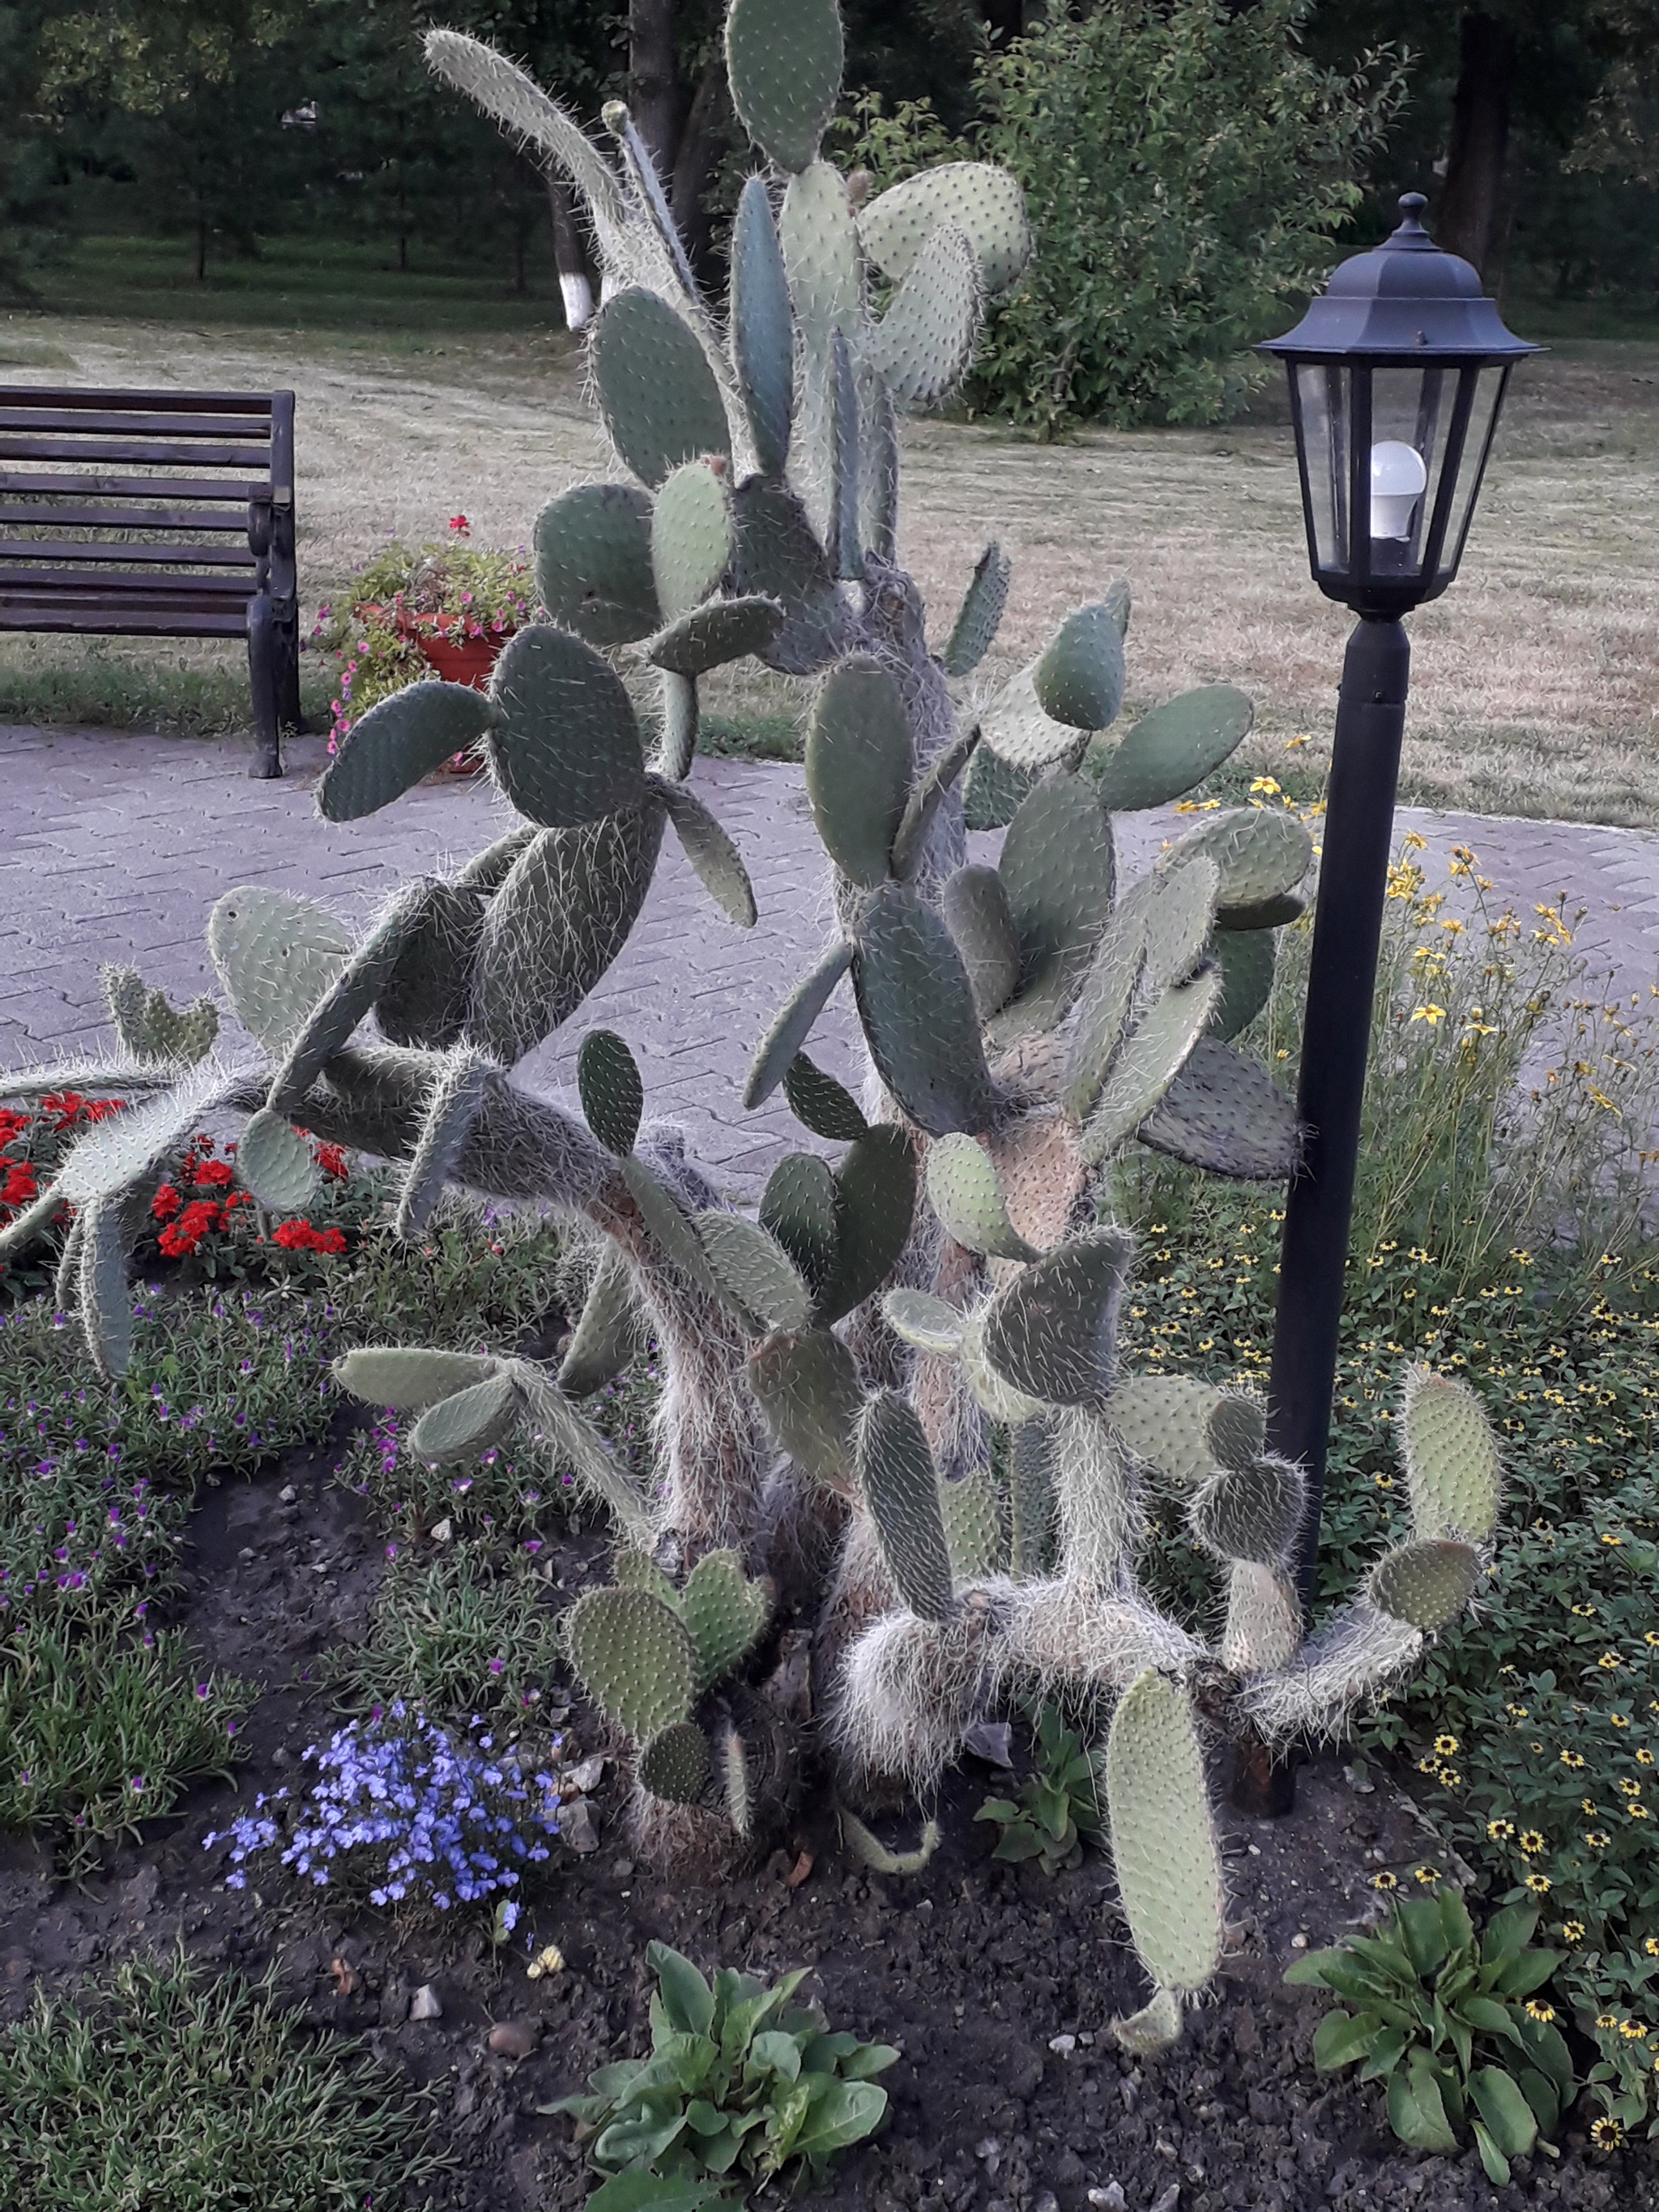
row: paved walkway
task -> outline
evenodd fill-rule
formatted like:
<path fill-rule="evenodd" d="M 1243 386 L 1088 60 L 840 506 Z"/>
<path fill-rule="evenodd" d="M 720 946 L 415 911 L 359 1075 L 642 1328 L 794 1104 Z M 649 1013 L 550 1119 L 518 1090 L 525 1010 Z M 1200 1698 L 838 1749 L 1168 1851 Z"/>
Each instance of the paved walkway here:
<path fill-rule="evenodd" d="M 280 782 L 250 781 L 240 746 L 0 726 L 5 797 L 0 823 L 0 1065 L 18 1065 L 109 1042 L 97 972 L 101 961 L 131 962 L 177 1002 L 216 988 L 204 940 L 207 909 L 224 889 L 252 880 L 325 900 L 349 921 L 360 921 L 404 878 L 478 851 L 510 818 L 479 785 L 427 784 L 369 820 L 337 827 L 317 817 L 310 793 L 324 757 L 321 739 L 304 739 L 290 750 L 290 774 Z M 781 1105 L 745 1116 L 738 1095 L 750 1054 L 782 997 L 824 942 L 831 921 L 823 862 L 797 769 L 715 759 L 697 763 L 693 785 L 737 839 L 755 883 L 762 921 L 750 933 L 727 925 L 697 884 L 671 834 L 645 910 L 623 955 L 568 1028 L 526 1066 L 545 1081 L 571 1082 L 574 1048 L 586 1027 L 612 1025 L 630 1040 L 642 1064 L 650 1113 L 682 1121 L 693 1151 L 736 1188 L 748 1188 L 801 1133 Z M 1659 833 L 1401 810 L 1397 828 L 1422 834 L 1431 880 L 1443 883 L 1451 846 L 1472 846 L 1497 893 L 1522 911 L 1560 896 L 1590 910 L 1577 939 L 1595 974 L 1612 970 L 1621 992 L 1645 991 L 1659 973 Z M 814 1054 L 854 1079 L 854 1023 L 843 990 L 815 1033 Z M 1126 823 L 1124 864 L 1137 872 L 1174 824 L 1163 815 Z"/>

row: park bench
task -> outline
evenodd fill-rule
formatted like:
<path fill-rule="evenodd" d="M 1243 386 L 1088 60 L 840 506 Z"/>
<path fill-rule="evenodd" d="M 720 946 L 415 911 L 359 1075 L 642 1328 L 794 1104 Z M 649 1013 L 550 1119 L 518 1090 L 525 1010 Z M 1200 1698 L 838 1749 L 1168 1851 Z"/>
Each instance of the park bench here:
<path fill-rule="evenodd" d="M 280 776 L 282 733 L 300 728 L 298 605 L 295 548 L 293 393 L 212 393 L 0 386 L 0 630 L 146 636 L 246 637 L 252 685 L 256 777 Z"/>

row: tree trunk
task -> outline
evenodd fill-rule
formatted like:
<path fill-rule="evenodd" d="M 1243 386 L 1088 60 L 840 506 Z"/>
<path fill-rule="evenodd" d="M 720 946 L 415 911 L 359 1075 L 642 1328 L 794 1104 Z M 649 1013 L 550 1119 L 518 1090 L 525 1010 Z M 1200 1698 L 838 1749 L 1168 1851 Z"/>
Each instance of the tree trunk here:
<path fill-rule="evenodd" d="M 592 318 L 593 303 L 592 285 L 570 191 L 563 178 L 550 172 L 546 179 L 550 209 L 555 258 L 567 328 L 574 334 L 582 332 Z"/>
<path fill-rule="evenodd" d="M 1472 9 L 1462 16 L 1460 29 L 1460 60 L 1447 172 L 1436 216 L 1436 243 L 1485 270 L 1499 240 L 1503 181 L 1510 125 L 1510 99 L 1515 66 L 1515 41 L 1510 28 L 1491 15 Z"/>
<path fill-rule="evenodd" d="M 678 135 L 679 91 L 676 69 L 674 34 L 674 0 L 629 0 L 628 102 L 635 127 L 652 155 L 665 185 L 673 177 Z"/>
<path fill-rule="evenodd" d="M 716 52 L 705 66 L 681 132 L 673 166 L 670 200 L 672 215 L 694 270 L 702 278 L 708 258 L 712 223 L 703 202 L 712 183 L 720 146 L 720 128 L 726 106 L 726 82 L 723 55 Z"/>

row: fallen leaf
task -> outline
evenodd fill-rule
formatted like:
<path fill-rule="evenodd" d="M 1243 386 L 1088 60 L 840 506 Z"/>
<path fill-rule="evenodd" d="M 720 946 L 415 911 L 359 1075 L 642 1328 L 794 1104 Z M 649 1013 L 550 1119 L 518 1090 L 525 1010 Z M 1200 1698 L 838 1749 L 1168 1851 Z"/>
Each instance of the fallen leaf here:
<path fill-rule="evenodd" d="M 814 1855 L 809 1850 L 802 1850 L 786 1879 L 786 1887 L 791 1890 L 796 1889 L 805 1882 L 811 1873 L 814 1863 Z"/>

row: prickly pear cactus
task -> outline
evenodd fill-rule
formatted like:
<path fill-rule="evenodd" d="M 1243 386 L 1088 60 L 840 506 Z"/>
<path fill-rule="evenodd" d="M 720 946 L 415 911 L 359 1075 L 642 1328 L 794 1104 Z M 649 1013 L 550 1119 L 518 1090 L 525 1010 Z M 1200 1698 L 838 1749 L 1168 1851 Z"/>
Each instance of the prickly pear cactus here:
<path fill-rule="evenodd" d="M 357 935 L 319 904 L 264 885 L 228 891 L 207 926 L 222 994 L 253 1049 L 221 1064 L 211 1007 L 177 1015 L 130 975 L 109 983 L 124 1054 L 104 1073 L 130 1105 L 80 1139 L 54 1187 L 0 1235 L 6 1250 L 76 1209 L 64 1270 L 100 1367 L 118 1373 L 133 1354 L 124 1256 L 159 1180 L 205 1112 L 243 1116 L 249 1186 L 285 1201 L 311 1172 L 302 1131 L 401 1164 L 398 1232 L 414 1237 L 453 1191 L 554 1211 L 604 1252 L 559 1370 L 511 1357 L 365 1347 L 339 1364 L 343 1389 L 417 1413 L 411 1446 L 436 1462 L 475 1457 L 517 1429 L 544 1440 L 618 1522 L 617 1583 L 570 1608 L 571 1663 L 632 1749 L 643 1820 L 716 1808 L 747 1838 L 799 1753 L 802 1699 L 780 1686 L 810 1638 L 815 1699 L 845 1785 L 874 1768 L 929 1788 L 999 1697 L 1065 1682 L 1119 1701 L 1106 1758 L 1124 1904 L 1154 1988 L 1125 2039 L 1152 2048 L 1212 1964 L 1220 1912 L 1199 1752 L 1200 1715 L 1233 1712 L 1270 1737 L 1328 1727 L 1468 1601 L 1497 1516 L 1498 1463 L 1474 1400 L 1441 1377 L 1413 1375 L 1402 1428 L 1415 1532 L 1309 1640 L 1287 1570 L 1305 1504 L 1301 1473 L 1265 1455 L 1260 1407 L 1236 1393 L 1119 1371 L 1116 1331 L 1133 1243 L 1111 1218 L 1112 1164 L 1139 1144 L 1230 1176 L 1283 1181 L 1298 1157 L 1291 1105 L 1237 1042 L 1272 988 L 1276 932 L 1298 915 L 1312 848 L 1299 822 L 1254 806 L 1207 812 L 1136 881 L 1121 879 L 1112 815 L 1175 800 L 1223 763 L 1251 726 L 1249 699 L 1212 684 L 1118 726 L 1133 659 L 1128 587 L 1109 582 L 1001 681 L 986 673 L 1013 577 L 994 543 L 939 623 L 896 556 L 904 415 L 947 396 L 969 364 L 988 301 L 1016 283 L 1033 249 L 1018 185 L 987 164 L 948 163 L 860 206 L 821 146 L 840 88 L 843 35 L 835 0 L 732 0 L 725 48 L 734 104 L 756 149 L 732 229 L 728 297 L 701 292 L 627 109 L 607 107 L 603 143 L 488 45 L 447 30 L 426 39 L 433 69 L 564 173 L 583 204 L 608 282 L 588 345 L 589 387 L 617 462 L 611 480 L 560 491 L 533 527 L 542 620 L 513 639 L 486 694 L 426 681 L 386 699 L 353 728 L 318 788 L 321 812 L 348 823 L 396 802 L 458 745 L 477 746 L 516 823 L 465 866 L 409 884 Z M 708 894 L 710 931 L 755 926 L 761 906 L 736 843 L 691 789 L 704 678 L 745 657 L 805 680 L 805 782 L 831 890 L 830 940 L 750 1048 L 745 1105 L 781 1094 L 812 1143 L 778 1164 L 753 1214 L 729 1202 L 652 1106 L 625 1041 L 595 1030 L 579 1054 L 580 1115 L 515 1074 L 518 1063 L 574 1018 L 628 941 L 671 831 Z M 1228 1584 L 1217 1650 L 1156 1611 L 1134 1579 L 1150 1485 L 1171 1487 Z M 650 1334 L 665 1377 L 654 1482 L 629 1480 L 579 1409 Z M 840 990 L 854 1003 L 869 1062 L 860 1099 L 809 1055 L 815 1025 Z M 969 857 L 967 830 L 1004 832 L 994 859 Z M 64 1080 L 52 1068 L 9 1079 L 14 1096 Z"/>

